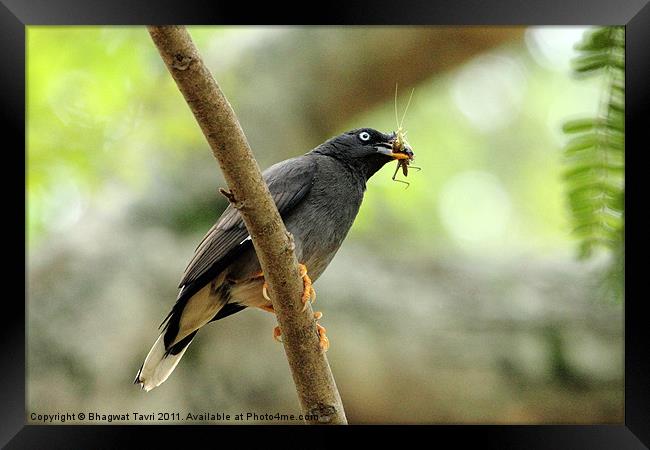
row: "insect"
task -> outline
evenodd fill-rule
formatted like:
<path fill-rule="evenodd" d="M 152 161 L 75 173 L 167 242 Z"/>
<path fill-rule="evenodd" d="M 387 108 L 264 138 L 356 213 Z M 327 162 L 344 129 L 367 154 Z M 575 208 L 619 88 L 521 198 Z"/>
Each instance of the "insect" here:
<path fill-rule="evenodd" d="M 415 166 L 410 166 L 410 162 L 411 161 L 407 159 L 397 160 L 397 166 L 392 178 L 393 181 L 406 184 L 406 189 L 410 186 L 409 182 L 402 180 L 396 178 L 400 167 L 404 176 L 408 176 L 408 169 L 410 168 L 418 171 L 421 170 L 421 167 Z"/>
<path fill-rule="evenodd" d="M 393 152 L 404 152 L 404 147 L 410 146 L 409 145 L 406 139 L 406 133 L 403 128 L 403 122 L 409 107 L 414 92 L 413 88 L 411 93 L 401 120 L 401 122 L 398 117 L 397 106 L 397 97 L 398 87 L 396 83 L 395 96 L 395 114 L 397 129 L 395 132 L 396 137 L 393 143 Z M 393 181 L 406 184 L 407 189 L 411 183 L 403 180 L 396 179 L 400 167 L 404 176 L 407 177 L 409 168 L 420 171 L 422 168 L 415 166 L 410 166 L 410 162 L 412 161 L 412 156 L 408 159 L 401 159 L 397 160 L 397 166 L 392 177 Z"/>

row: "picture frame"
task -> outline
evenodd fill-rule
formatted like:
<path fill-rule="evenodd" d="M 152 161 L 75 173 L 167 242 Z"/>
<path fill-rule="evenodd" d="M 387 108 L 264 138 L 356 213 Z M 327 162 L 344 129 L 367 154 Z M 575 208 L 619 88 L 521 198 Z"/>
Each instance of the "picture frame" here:
<path fill-rule="evenodd" d="M 559 425 L 519 426 L 515 425 L 383 427 L 356 426 L 319 432 L 312 439 L 333 435 L 349 440 L 348 433 L 363 433 L 379 439 L 389 433 L 405 433 L 411 442 L 413 432 L 426 434 L 426 442 L 453 442 L 455 446 L 477 446 L 489 448 L 615 449 L 640 449 L 650 447 L 650 351 L 645 339 L 647 327 L 642 309 L 645 299 L 639 283 L 642 253 L 645 248 L 640 232 L 641 212 L 631 202 L 640 200 L 640 150 L 640 133 L 646 124 L 649 100 L 650 50 L 650 7 L 646 0 L 618 2 L 595 1 L 587 5 L 575 0 L 536 2 L 463 0 L 455 2 L 379 2 L 347 3 L 339 9 L 335 4 L 312 14 L 308 8 L 292 8 L 290 14 L 271 4 L 254 8 L 241 4 L 224 5 L 197 1 L 148 3 L 143 1 L 113 2 L 65 0 L 38 1 L 2 0 L 0 7 L 0 33 L 3 51 L 2 78 L 5 85 L 1 91 L 4 131 L 25 149 L 25 31 L 31 25 L 136 25 L 177 23 L 184 24 L 258 24 L 272 22 L 287 24 L 352 24 L 375 25 L 397 24 L 460 25 L 576 25 L 617 24 L 626 26 L 626 141 L 633 152 L 626 151 L 626 189 L 625 212 L 627 249 L 625 255 L 625 421 L 619 425 Z M 203 442 L 213 442 L 227 435 L 236 439 L 272 438 L 278 430 L 286 430 L 286 426 L 255 426 L 255 435 L 246 427 L 167 426 L 161 427 L 130 425 L 26 425 L 25 400 L 25 305 L 11 295 L 4 298 L 2 366 L 0 389 L 2 393 L 0 444 L 13 448 L 124 448 L 139 442 L 167 441 L 188 435 Z M 14 211 L 25 213 L 27 207 L 24 196 L 22 204 L 7 205 L 6 235 L 9 241 L 19 241 L 8 234 L 25 237 L 25 227 L 13 219 Z M 4 169 L 15 176 L 10 182 L 12 196 L 25 186 L 25 170 L 21 171 L 8 165 Z M 315 433 L 307 427 L 291 427 L 292 440 L 297 441 L 306 433 Z M 7 153 L 19 154 L 17 148 L 6 146 Z M 24 300 L 30 299 L 25 280 Z M 7 271 L 11 274 L 14 264 L 9 264 Z"/>

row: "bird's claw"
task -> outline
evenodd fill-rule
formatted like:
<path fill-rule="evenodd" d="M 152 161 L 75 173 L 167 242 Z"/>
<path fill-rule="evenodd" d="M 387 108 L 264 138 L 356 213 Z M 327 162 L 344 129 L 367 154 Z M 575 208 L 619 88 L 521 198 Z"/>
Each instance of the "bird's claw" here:
<path fill-rule="evenodd" d="M 319 338 L 319 345 L 322 352 L 327 352 L 329 348 L 330 345 L 328 337 L 326 335 L 326 328 L 317 323 L 316 325 Z"/>
<path fill-rule="evenodd" d="M 305 265 L 299 263 L 299 273 L 303 281 L 303 292 L 301 298 L 303 305 L 302 311 L 304 312 L 307 307 L 307 302 L 314 303 L 316 299 L 316 293 L 312 285 L 312 282 L 310 278 L 307 274 L 307 269 Z M 268 293 L 268 284 L 265 280 L 262 287 L 262 295 L 264 299 L 270 302 L 271 299 Z M 260 273 L 255 275 L 255 277 L 262 277 L 264 273 Z"/>
<path fill-rule="evenodd" d="M 307 269 L 305 265 L 299 263 L 299 273 L 303 280 L 303 291 L 301 299 L 303 306 L 302 311 L 305 311 L 309 303 L 314 303 L 316 298 L 316 293 L 312 285 L 312 282 L 310 278 L 307 274 Z M 322 326 L 316 322 L 317 331 L 319 339 L 319 346 L 322 352 L 326 352 L 329 348 L 330 344 L 327 336 L 325 327 Z M 278 342 L 282 342 L 281 336 L 282 332 L 279 326 L 275 326 L 273 332 L 273 338 Z M 268 294 L 268 285 L 265 280 L 262 287 L 262 294 L 265 299 L 270 302 L 271 300 Z M 322 312 L 314 312 L 313 316 L 316 321 L 320 320 L 323 316 Z M 259 307 L 262 309 L 271 312 L 275 312 L 272 306 L 265 305 Z M 259 274 L 258 276 L 263 276 L 263 274 Z"/>
<path fill-rule="evenodd" d="M 306 310 L 308 302 L 313 304 L 316 299 L 316 293 L 312 285 L 312 282 L 310 278 L 307 273 L 307 269 L 305 265 L 299 263 L 299 273 L 303 280 L 303 291 L 301 299 L 303 306 L 302 311 L 304 312 Z"/>
<path fill-rule="evenodd" d="M 317 323 L 316 322 L 317 331 L 319 338 L 319 346 L 322 351 L 325 352 L 329 349 L 330 343 L 328 338 L 326 334 L 326 328 Z M 279 326 L 276 326 L 273 331 L 273 338 L 278 342 L 282 342 L 281 336 L 282 332 Z M 316 321 L 320 320 L 323 316 L 323 312 L 314 312 L 313 316 Z"/>
<path fill-rule="evenodd" d="M 326 335 L 326 328 L 317 323 L 316 322 L 317 331 L 319 338 L 319 346 L 322 352 L 327 352 L 330 345 L 328 337 Z M 317 311 L 319 312 L 314 312 L 314 318 L 316 321 L 320 320 L 323 316 L 323 312 Z"/>
<path fill-rule="evenodd" d="M 310 303 L 314 303 L 316 299 L 316 293 L 312 286 L 309 286 L 309 289 L 304 292 L 303 293 L 302 299 L 303 305 L 302 311 L 304 312 L 307 308 L 307 304 Z"/>
<path fill-rule="evenodd" d="M 276 326 L 273 331 L 273 338 L 278 342 L 282 343 L 281 334 L 281 330 L 279 326 Z"/>

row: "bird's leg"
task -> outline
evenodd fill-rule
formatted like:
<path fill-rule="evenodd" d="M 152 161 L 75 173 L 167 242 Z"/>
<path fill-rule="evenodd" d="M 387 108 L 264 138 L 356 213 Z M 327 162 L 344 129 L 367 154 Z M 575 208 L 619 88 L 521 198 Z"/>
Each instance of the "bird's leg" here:
<path fill-rule="evenodd" d="M 303 291 L 302 295 L 301 300 L 304 305 L 302 311 L 305 311 L 307 307 L 307 302 L 311 300 L 311 303 L 314 303 L 316 299 L 316 293 L 312 286 L 312 282 L 310 278 L 307 273 L 307 267 L 303 264 L 299 264 L 299 270 L 300 275 L 303 279 Z"/>
<path fill-rule="evenodd" d="M 264 298 L 265 299 L 270 302 L 271 300 L 268 294 L 268 284 L 265 280 L 262 287 L 262 294 Z M 265 274 L 261 271 L 256 273 L 255 273 L 248 278 L 250 280 L 254 280 L 258 278 L 263 278 Z M 273 312 L 272 310 L 268 312 Z"/>
<path fill-rule="evenodd" d="M 316 322 L 317 331 L 319 338 L 319 345 L 322 351 L 326 353 L 330 345 L 329 340 L 326 334 L 326 328 L 317 323 Z M 282 342 L 281 336 L 282 334 L 280 327 L 276 326 L 273 331 L 273 337 L 277 342 Z M 314 318 L 317 322 L 322 316 L 322 312 L 314 312 Z"/>
<path fill-rule="evenodd" d="M 312 285 L 311 279 L 307 273 L 307 267 L 303 264 L 299 264 L 299 273 L 303 281 L 303 292 L 301 298 L 303 305 L 302 311 L 306 310 L 308 302 L 314 303 L 316 299 L 316 293 Z M 328 350 L 329 346 L 329 340 L 326 335 L 326 328 L 317 323 L 316 323 L 319 340 L 319 346 L 324 352 Z M 279 326 L 276 326 L 273 331 L 273 337 L 276 341 L 281 342 L 281 330 Z M 268 285 L 265 280 L 262 287 L 262 294 L 265 299 L 270 302 L 271 300 L 268 294 Z M 260 309 L 268 312 L 275 313 L 273 306 L 271 304 L 259 306 Z M 322 318 L 322 312 L 314 312 L 314 319 L 317 321 Z M 264 277 L 263 272 L 253 274 L 252 278 Z"/>
<path fill-rule="evenodd" d="M 319 345 L 321 349 L 325 352 L 328 350 L 330 345 L 328 337 L 326 335 L 326 328 L 317 323 L 316 323 L 319 340 Z M 282 342 L 281 336 L 282 332 L 279 326 L 275 326 L 273 332 L 273 337 L 277 342 Z M 263 310 L 271 313 L 275 313 L 274 309 L 272 305 L 264 305 L 257 307 Z M 319 311 L 318 312 L 314 312 L 313 316 L 316 321 L 320 320 L 324 314 Z"/>
<path fill-rule="evenodd" d="M 265 280 L 262 287 L 262 294 L 264 298 L 268 301 L 272 301 L 271 300 L 268 294 L 268 284 Z"/>
<path fill-rule="evenodd" d="M 312 282 L 310 278 L 307 273 L 307 269 L 305 265 L 299 263 L 299 273 L 303 280 L 303 292 L 301 298 L 303 305 L 302 311 L 305 311 L 307 306 L 307 302 L 310 301 L 314 303 L 316 299 L 316 293 L 312 285 Z M 262 295 L 267 301 L 271 301 L 271 300 L 268 294 L 268 284 L 265 280 L 262 287 Z M 256 278 L 263 277 L 263 271 L 253 275 L 251 278 Z"/>
<path fill-rule="evenodd" d="M 273 332 L 273 339 L 279 342 L 282 342 L 281 335 L 281 330 L 279 326 L 275 326 Z M 271 300 L 268 294 L 268 284 L 265 280 L 262 287 L 262 294 L 265 299 L 270 302 Z M 259 308 L 265 311 L 275 314 L 274 308 L 272 304 L 264 305 L 259 306 Z M 263 277 L 263 272 L 259 272 L 261 273 L 255 275 L 254 278 Z"/>
<path fill-rule="evenodd" d="M 276 314 L 275 313 L 274 309 L 272 305 L 263 305 L 257 307 L 263 310 L 272 313 Z"/>

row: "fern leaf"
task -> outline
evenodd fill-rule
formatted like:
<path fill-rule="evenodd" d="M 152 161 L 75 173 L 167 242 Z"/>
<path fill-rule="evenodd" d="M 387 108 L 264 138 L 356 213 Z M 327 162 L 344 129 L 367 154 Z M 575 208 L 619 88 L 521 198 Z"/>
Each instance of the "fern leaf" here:
<path fill-rule="evenodd" d="M 607 84 L 605 98 L 596 117 L 567 121 L 563 126 L 564 133 L 571 137 L 564 147 L 566 169 L 563 174 L 567 187 L 567 198 L 573 221 L 573 233 L 580 238 L 579 256 L 585 258 L 590 256 L 596 247 L 606 247 L 619 254 L 623 239 L 624 171 L 625 125 L 624 117 L 625 105 L 624 69 L 625 65 L 625 32 L 623 27 L 600 27 L 585 33 L 581 42 L 574 47 L 580 52 L 572 63 L 575 75 L 605 74 Z"/>

